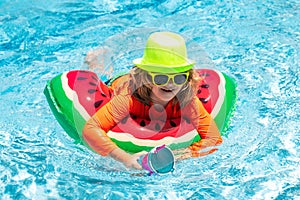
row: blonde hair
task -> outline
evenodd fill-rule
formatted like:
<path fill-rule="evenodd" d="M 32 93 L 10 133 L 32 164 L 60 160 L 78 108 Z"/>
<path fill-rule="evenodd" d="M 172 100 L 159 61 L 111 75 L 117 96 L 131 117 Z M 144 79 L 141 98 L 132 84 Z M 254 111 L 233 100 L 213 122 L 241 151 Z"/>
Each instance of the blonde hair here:
<path fill-rule="evenodd" d="M 127 85 L 130 91 L 133 96 L 144 104 L 150 106 L 151 100 L 150 96 L 152 91 L 153 84 L 149 75 L 148 72 L 137 67 L 133 67 L 130 71 L 129 78 L 119 87 L 125 87 L 123 86 Z M 179 102 L 180 107 L 183 107 L 189 103 L 193 98 L 195 96 L 200 78 L 197 72 L 193 69 L 191 69 L 190 71 L 189 69 L 189 74 L 188 81 L 183 85 L 181 89 L 178 93 L 173 100 L 173 105 L 175 105 Z"/>

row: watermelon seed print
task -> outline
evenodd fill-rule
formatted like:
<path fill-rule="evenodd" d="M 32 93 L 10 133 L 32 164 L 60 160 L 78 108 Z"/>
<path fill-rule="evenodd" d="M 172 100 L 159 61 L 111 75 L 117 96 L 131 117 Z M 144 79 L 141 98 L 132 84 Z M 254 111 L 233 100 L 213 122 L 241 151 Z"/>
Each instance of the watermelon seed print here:
<path fill-rule="evenodd" d="M 199 98 L 199 100 L 203 103 L 207 103 L 209 100 L 209 98 Z"/>
<path fill-rule="evenodd" d="M 86 80 L 88 78 L 84 77 L 79 77 L 76 79 L 80 81 L 81 80 Z"/>
<path fill-rule="evenodd" d="M 199 76 L 202 77 L 207 77 L 211 75 L 208 73 L 203 73 Z"/>
<path fill-rule="evenodd" d="M 140 126 L 145 127 L 146 125 L 145 121 L 143 120 L 140 122 Z"/>
<path fill-rule="evenodd" d="M 90 85 L 93 86 L 97 86 L 97 84 L 93 82 L 89 82 Z"/>
<path fill-rule="evenodd" d="M 137 119 L 137 116 L 133 115 L 130 117 L 133 119 Z"/>
<path fill-rule="evenodd" d="M 209 85 L 207 84 L 203 84 L 199 87 L 204 88 L 209 88 Z"/>
<path fill-rule="evenodd" d="M 98 101 L 94 103 L 94 106 L 97 110 L 98 106 L 99 108 L 103 102 L 103 100 L 99 100 L 101 101 Z"/>
<path fill-rule="evenodd" d="M 94 89 L 89 89 L 88 92 L 89 94 L 93 94 L 94 93 L 98 91 Z"/>
<path fill-rule="evenodd" d="M 175 122 L 171 120 L 170 119 L 170 124 L 172 127 L 176 127 L 177 126 Z"/>
<path fill-rule="evenodd" d="M 97 82 L 100 80 L 96 77 L 92 75 L 91 78 L 92 76 L 92 80 L 93 79 Z"/>

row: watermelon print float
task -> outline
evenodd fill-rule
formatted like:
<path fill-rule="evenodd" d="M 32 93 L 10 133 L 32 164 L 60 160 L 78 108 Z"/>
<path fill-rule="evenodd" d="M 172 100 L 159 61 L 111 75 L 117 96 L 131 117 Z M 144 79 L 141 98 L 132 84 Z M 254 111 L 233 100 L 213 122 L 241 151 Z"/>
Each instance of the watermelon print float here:
<path fill-rule="evenodd" d="M 74 139 L 76 143 L 81 143 L 86 145 L 82 137 L 82 131 L 86 121 L 104 105 L 110 100 L 114 93 L 111 87 L 102 82 L 94 72 L 83 70 L 75 70 L 60 74 L 48 82 L 45 88 L 44 93 L 51 109 L 57 120 L 70 137 Z M 184 148 L 201 139 L 194 127 L 189 123 L 189 119 L 174 119 L 166 121 L 165 123 L 136 118 L 133 116 L 128 116 L 121 121 L 111 130 L 106 135 L 122 149 L 130 153 L 135 153 L 144 150 L 149 151 L 153 148 L 160 145 L 167 145 L 172 149 L 177 149 Z M 197 69 L 197 71 L 202 78 L 198 88 L 197 95 L 207 111 L 212 115 L 222 135 L 224 136 L 229 125 L 230 119 L 235 108 L 237 96 L 236 85 L 235 81 L 227 75 L 216 70 L 208 69 Z"/>

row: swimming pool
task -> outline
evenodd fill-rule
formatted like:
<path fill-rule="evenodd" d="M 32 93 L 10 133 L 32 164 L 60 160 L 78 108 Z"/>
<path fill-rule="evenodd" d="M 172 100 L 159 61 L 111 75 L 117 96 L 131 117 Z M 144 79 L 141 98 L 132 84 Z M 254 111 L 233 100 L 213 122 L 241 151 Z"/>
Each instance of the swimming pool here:
<path fill-rule="evenodd" d="M 1 69 L 0 104 L 0 199 L 290 199 L 299 198 L 300 191 L 299 154 L 300 89 L 299 47 L 300 41 L 299 0 L 257 1 L 192 1 L 185 3 L 176 0 L 159 2 L 152 0 L 147 0 L 142 3 L 131 1 L 83 1 L 79 3 L 71 0 L 55 1 L 0 1 L 0 65 Z M 59 73 L 73 69 L 85 69 L 84 58 L 87 51 L 100 45 L 105 46 L 109 49 L 107 67 L 112 63 L 120 70 L 129 66 L 132 58 L 140 53 L 148 34 L 155 30 L 167 30 L 181 33 L 187 39 L 190 57 L 197 59 L 199 67 L 212 67 L 229 74 L 237 80 L 239 92 L 237 108 L 224 142 L 216 153 L 202 158 L 186 160 L 177 164 L 174 174 L 163 176 L 138 176 L 135 172 L 126 171 L 124 167 L 112 160 L 95 155 L 83 147 L 74 144 L 59 125 L 50 111 L 43 93 L 46 82 Z M 109 74 L 103 74 L 105 79 Z"/>

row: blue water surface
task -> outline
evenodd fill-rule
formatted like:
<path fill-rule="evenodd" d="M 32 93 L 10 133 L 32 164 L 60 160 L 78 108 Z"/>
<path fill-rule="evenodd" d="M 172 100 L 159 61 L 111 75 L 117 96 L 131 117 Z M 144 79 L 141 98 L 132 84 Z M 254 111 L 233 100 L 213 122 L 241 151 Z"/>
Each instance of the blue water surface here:
<path fill-rule="evenodd" d="M 232 1 L 226 0 L 182 1 L 176 0 L 164 1 L 146 0 L 142 2 L 115 0 L 106 1 L 74 0 L 35 1 L 23 0 L 0 0 L 0 128 L 0 199 L 178 199 L 300 199 L 300 174 L 299 170 L 300 156 L 300 122 L 300 58 L 299 54 L 300 34 L 300 0 L 244 0 Z M 216 153 L 205 157 L 185 160 L 177 163 L 175 173 L 162 176 L 141 176 L 135 171 L 126 170 L 122 165 L 111 159 L 99 156 L 82 146 L 74 144 L 57 122 L 50 110 L 43 92 L 46 82 L 60 73 L 74 69 L 88 69 L 83 60 L 87 52 L 100 46 L 106 50 L 104 68 L 96 72 L 104 79 L 131 66 L 131 60 L 142 55 L 142 50 L 150 32 L 164 30 L 180 33 L 185 37 L 188 45 L 189 56 L 198 62 L 197 67 L 208 67 L 220 70 L 236 79 L 239 93 L 237 107 L 228 131 L 228 135 Z"/>

